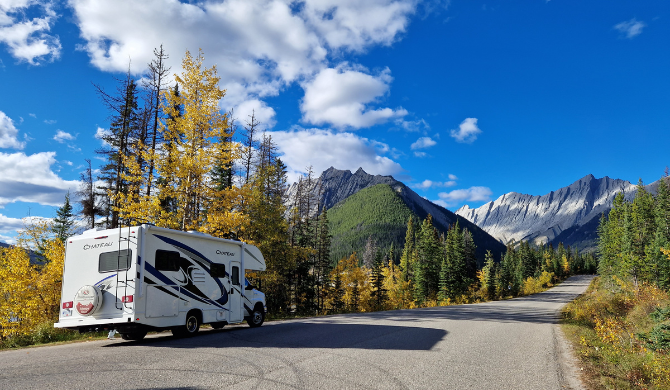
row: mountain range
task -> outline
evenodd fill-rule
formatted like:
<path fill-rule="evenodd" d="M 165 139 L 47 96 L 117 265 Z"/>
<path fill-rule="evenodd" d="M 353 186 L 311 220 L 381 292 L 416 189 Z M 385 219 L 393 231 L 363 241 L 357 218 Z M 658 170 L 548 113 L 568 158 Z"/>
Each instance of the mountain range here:
<path fill-rule="evenodd" d="M 483 229 L 503 243 L 529 241 L 537 245 L 551 244 L 555 247 L 561 242 L 574 248 L 587 251 L 595 251 L 597 244 L 597 228 L 602 214 L 608 214 L 617 193 L 623 192 L 626 199 L 631 201 L 637 191 L 637 186 L 627 181 L 605 177 L 598 179 L 589 174 L 569 185 L 541 196 L 536 196 L 512 192 L 506 194 L 477 208 L 470 208 L 467 204 L 457 210 L 456 214 L 462 216 Z M 659 181 L 645 187 L 647 191 L 655 194 Z"/>

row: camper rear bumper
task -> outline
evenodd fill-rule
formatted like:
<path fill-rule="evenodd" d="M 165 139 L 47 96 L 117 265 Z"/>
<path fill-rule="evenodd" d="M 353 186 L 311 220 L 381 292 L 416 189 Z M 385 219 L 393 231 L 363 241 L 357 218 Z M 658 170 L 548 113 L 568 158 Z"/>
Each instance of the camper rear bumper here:
<path fill-rule="evenodd" d="M 55 328 L 71 328 L 94 327 L 108 325 L 115 325 L 134 322 L 132 315 L 124 315 L 123 317 L 111 318 L 102 318 L 98 319 L 92 318 L 62 319 L 57 323 L 53 324 Z"/>

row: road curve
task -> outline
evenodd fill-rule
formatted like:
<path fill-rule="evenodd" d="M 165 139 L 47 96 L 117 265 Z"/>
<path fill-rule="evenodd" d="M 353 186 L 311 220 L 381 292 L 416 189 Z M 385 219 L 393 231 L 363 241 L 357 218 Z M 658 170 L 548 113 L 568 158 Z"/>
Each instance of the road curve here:
<path fill-rule="evenodd" d="M 164 332 L 140 342 L 114 341 L 97 341 L 0 352 L 0 388 L 71 389 L 197 389 L 220 388 L 261 389 L 561 389 L 578 386 L 573 374 L 565 369 L 564 349 L 557 323 L 557 313 L 563 305 L 585 291 L 591 280 L 590 276 L 576 276 L 543 293 L 516 299 L 469 305 L 345 315 L 272 322 L 254 329 L 243 326 L 226 327 L 222 330 L 210 330 L 190 339 L 176 339 Z"/>

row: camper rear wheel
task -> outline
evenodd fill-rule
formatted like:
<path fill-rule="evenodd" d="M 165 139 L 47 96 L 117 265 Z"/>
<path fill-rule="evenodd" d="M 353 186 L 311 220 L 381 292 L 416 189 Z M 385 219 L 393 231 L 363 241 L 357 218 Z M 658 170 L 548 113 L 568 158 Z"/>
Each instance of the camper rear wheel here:
<path fill-rule="evenodd" d="M 194 335 L 198 333 L 201 323 L 201 314 L 197 311 L 191 311 L 187 313 L 185 325 L 174 328 L 172 330 L 173 335 L 177 337 L 189 337 Z"/>
<path fill-rule="evenodd" d="M 121 336 L 123 340 L 143 340 L 147 333 L 147 331 L 135 331 L 137 332 L 125 333 L 121 333 Z"/>
<path fill-rule="evenodd" d="M 253 328 L 254 327 L 259 327 L 263 324 L 265 315 L 265 313 L 262 305 L 258 304 L 254 307 L 254 308 L 250 316 L 247 321 L 248 325 Z"/>

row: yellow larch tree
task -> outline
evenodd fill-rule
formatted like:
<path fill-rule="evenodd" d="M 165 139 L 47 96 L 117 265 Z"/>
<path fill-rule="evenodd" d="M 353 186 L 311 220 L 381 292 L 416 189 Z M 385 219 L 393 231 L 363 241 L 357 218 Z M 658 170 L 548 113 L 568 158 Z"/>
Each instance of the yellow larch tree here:
<path fill-rule="evenodd" d="M 393 263 L 393 259 L 389 259 L 388 266 L 384 268 L 382 272 L 384 277 L 383 285 L 388 297 L 388 306 L 393 309 L 402 309 L 414 307 L 414 301 L 411 286 L 411 280 L 403 280 L 403 273 L 401 269 Z"/>
<path fill-rule="evenodd" d="M 204 54 L 201 49 L 195 58 L 187 50 L 182 62 L 183 74 L 174 76 L 179 88 L 163 91 L 161 107 L 166 117 L 160 127 L 165 142 L 162 147 L 155 150 L 145 147 L 140 141 L 133 145 L 132 155 L 122 157 L 128 173 L 123 176 L 129 187 L 126 194 L 120 194 L 118 199 L 120 215 L 131 222 L 151 222 L 162 227 L 183 230 L 198 230 L 217 236 L 233 232 L 239 233 L 245 229 L 249 222 L 241 207 L 249 192 L 247 188 L 232 186 L 221 188 L 213 182 L 212 173 L 216 164 L 228 164 L 239 157 L 240 144 L 232 141 L 232 132 L 228 115 L 222 112 L 219 105 L 226 92 L 219 87 L 220 79 L 217 74 L 216 66 L 204 67 Z M 156 183 L 147 183 L 153 177 L 139 161 L 156 161 Z M 149 185 L 158 189 L 149 195 L 143 190 Z"/>
<path fill-rule="evenodd" d="M 51 236 L 52 226 L 48 221 L 27 222 L 27 227 L 19 237 L 17 245 L 0 251 L 0 336 L 4 338 L 16 335 L 28 334 L 44 321 L 56 322 L 58 317 L 64 259 L 64 242 Z M 34 265 L 30 263 L 28 248 L 37 248 L 41 248 L 41 254 L 45 263 L 41 265 Z"/>

